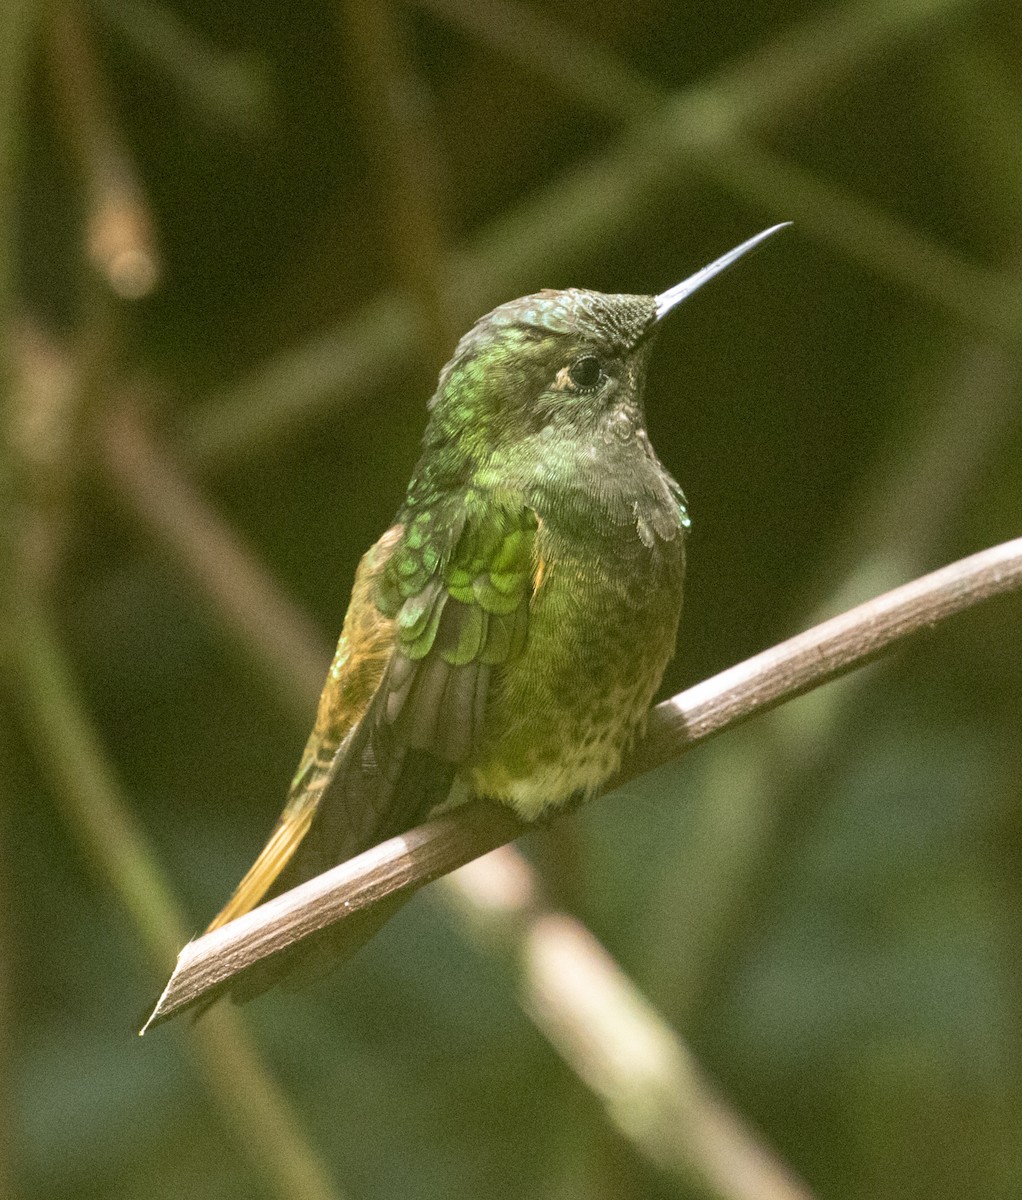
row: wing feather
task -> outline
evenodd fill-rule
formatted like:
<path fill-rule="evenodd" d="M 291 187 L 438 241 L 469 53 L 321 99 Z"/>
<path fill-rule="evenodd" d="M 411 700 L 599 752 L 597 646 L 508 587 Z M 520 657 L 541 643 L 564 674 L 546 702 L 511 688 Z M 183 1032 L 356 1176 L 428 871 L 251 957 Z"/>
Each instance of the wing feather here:
<path fill-rule="evenodd" d="M 326 684 L 320 696 L 315 723 L 289 791 L 288 801 L 268 841 L 227 904 L 207 927 L 208 932 L 251 910 L 267 896 L 308 833 L 334 768 L 340 748 L 368 710 L 392 655 L 395 635 L 393 621 L 381 614 L 373 600 L 379 580 L 401 536 L 401 526 L 394 526 L 364 555 L 356 573 L 350 604 Z"/>
<path fill-rule="evenodd" d="M 531 508 L 471 504 L 471 497 L 461 497 L 457 511 L 405 514 L 364 557 L 357 572 L 351 602 L 312 731 L 281 816 L 264 849 L 210 929 L 224 924 L 262 901 L 411 826 L 446 798 L 458 766 L 468 760 L 481 738 L 493 673 L 519 654 L 527 634 L 528 606 L 538 569 L 534 551 L 538 520 Z M 351 953 L 378 925 L 365 921 L 354 934 L 342 923 L 234 981 L 229 990 L 238 1000 L 265 990 L 300 962 L 318 971 Z"/>

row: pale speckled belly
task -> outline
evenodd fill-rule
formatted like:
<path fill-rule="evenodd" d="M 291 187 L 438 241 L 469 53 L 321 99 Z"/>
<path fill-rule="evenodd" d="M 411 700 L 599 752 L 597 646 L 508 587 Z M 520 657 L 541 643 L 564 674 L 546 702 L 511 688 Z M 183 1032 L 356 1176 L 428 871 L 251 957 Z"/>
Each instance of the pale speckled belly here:
<path fill-rule="evenodd" d="M 631 528 L 632 537 L 608 548 L 606 541 L 570 555 L 555 543 L 547 545 L 543 577 L 531 604 L 526 646 L 521 657 L 496 682 L 489 702 L 484 740 L 466 774 L 472 791 L 507 803 L 530 821 L 579 792 L 591 793 L 617 769 L 624 751 L 642 727 L 652 698 L 675 647 L 681 604 L 684 559 L 682 536 L 647 548 Z"/>

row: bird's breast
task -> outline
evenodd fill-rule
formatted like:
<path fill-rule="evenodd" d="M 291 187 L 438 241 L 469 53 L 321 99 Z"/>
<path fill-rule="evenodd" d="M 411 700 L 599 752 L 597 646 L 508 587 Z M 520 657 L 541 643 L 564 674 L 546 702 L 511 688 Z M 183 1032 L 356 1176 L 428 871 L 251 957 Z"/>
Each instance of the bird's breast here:
<path fill-rule="evenodd" d="M 469 781 L 474 791 L 508 803 L 528 820 L 580 793 L 592 793 L 616 770 L 629 743 L 639 730 L 674 648 L 681 606 L 684 564 L 683 531 L 679 523 L 667 538 L 637 524 L 631 501 L 621 522 L 599 511 L 540 511 L 535 587 L 528 615 L 528 632 L 522 655 L 494 681 L 481 748 L 470 767 Z"/>

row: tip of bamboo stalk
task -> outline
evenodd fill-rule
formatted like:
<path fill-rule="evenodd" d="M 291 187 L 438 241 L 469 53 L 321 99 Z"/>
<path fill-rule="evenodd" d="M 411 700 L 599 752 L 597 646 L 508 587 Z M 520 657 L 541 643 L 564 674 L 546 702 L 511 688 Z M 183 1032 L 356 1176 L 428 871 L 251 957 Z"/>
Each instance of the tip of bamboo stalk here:
<path fill-rule="evenodd" d="M 163 990 L 156 1001 L 150 1013 L 138 1031 L 138 1036 L 142 1037 L 151 1029 L 163 1023 L 176 1013 L 180 1007 L 180 1003 L 175 1001 L 175 994 L 181 963 L 181 956 L 179 955 L 177 962 Z"/>

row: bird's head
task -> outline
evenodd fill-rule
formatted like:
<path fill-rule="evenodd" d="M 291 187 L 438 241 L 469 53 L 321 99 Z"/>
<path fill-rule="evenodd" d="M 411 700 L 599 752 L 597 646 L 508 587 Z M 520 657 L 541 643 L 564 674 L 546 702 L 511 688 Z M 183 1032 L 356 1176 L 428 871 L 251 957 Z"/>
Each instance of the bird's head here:
<path fill-rule="evenodd" d="M 430 424 L 426 441 L 436 447 L 459 445 L 477 455 L 532 436 L 546 429 L 566 435 L 591 436 L 618 413 L 641 423 L 646 361 L 653 336 L 663 319 L 691 294 L 783 226 L 777 225 L 747 240 L 686 280 L 658 295 L 608 294 L 584 289 L 546 290 L 505 303 L 480 319 L 460 341 L 454 356 L 441 373 L 438 388 L 430 403 Z"/>

